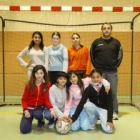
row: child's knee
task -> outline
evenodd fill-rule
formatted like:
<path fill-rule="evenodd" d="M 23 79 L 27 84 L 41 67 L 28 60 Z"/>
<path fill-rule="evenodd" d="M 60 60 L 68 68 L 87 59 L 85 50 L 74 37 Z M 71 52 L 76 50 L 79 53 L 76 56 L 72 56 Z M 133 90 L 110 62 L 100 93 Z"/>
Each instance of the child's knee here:
<path fill-rule="evenodd" d="M 26 134 L 30 132 L 31 131 L 31 127 L 20 126 L 20 131 L 22 134 Z"/>
<path fill-rule="evenodd" d="M 73 131 L 79 130 L 80 127 L 77 125 L 72 125 L 71 128 L 72 132 Z"/>
<path fill-rule="evenodd" d="M 89 130 L 89 126 L 87 125 L 81 125 L 81 129 L 85 131 Z"/>
<path fill-rule="evenodd" d="M 95 105 L 90 102 L 88 102 L 84 105 L 84 109 L 87 113 L 87 111 L 91 111 L 92 112 L 96 110 L 96 109 Z"/>
<path fill-rule="evenodd" d="M 87 119 L 83 119 L 85 120 L 81 121 L 81 129 L 85 131 L 88 130 L 91 125 L 89 120 Z"/>
<path fill-rule="evenodd" d="M 43 114 L 39 114 L 35 113 L 34 114 L 33 116 L 38 120 L 43 119 Z"/>
<path fill-rule="evenodd" d="M 51 113 L 47 111 L 48 112 L 44 111 L 43 115 L 46 120 L 50 120 L 52 117 L 51 118 Z"/>
<path fill-rule="evenodd" d="M 88 109 L 92 107 L 93 107 L 93 103 L 89 102 L 88 102 L 84 105 L 84 109 Z"/>
<path fill-rule="evenodd" d="M 79 120 L 75 121 L 71 126 L 71 130 L 75 131 L 80 129 L 80 124 Z"/>

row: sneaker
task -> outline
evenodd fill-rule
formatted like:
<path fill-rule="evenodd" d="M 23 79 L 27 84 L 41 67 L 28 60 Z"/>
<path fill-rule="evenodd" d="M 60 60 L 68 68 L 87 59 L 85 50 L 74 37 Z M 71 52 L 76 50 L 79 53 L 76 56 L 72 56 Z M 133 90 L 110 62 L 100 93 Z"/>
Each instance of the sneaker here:
<path fill-rule="evenodd" d="M 40 131 L 44 130 L 44 126 L 45 124 L 44 119 L 40 120 L 42 121 L 38 120 L 37 129 L 39 131 Z"/>
<path fill-rule="evenodd" d="M 43 131 L 44 130 L 44 126 L 38 126 L 37 129 L 39 131 Z"/>
<path fill-rule="evenodd" d="M 50 129 L 54 129 L 55 125 L 55 123 L 51 123 L 53 124 L 48 124 L 48 128 Z"/>
<path fill-rule="evenodd" d="M 95 130 L 96 128 L 96 124 L 94 124 L 90 126 L 89 130 Z"/>
<path fill-rule="evenodd" d="M 114 113 L 113 114 L 113 120 L 118 120 L 119 119 L 118 114 Z"/>

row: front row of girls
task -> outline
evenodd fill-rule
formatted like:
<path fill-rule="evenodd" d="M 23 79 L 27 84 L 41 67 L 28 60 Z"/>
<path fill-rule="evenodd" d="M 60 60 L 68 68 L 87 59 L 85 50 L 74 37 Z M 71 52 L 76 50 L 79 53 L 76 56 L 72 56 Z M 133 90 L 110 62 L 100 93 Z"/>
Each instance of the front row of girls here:
<path fill-rule="evenodd" d="M 31 77 L 28 83 L 25 87 L 24 93 L 22 99 L 23 114 L 20 125 L 20 129 L 21 133 L 27 133 L 31 131 L 33 118 L 38 119 L 37 129 L 40 130 L 44 129 L 44 122 L 43 117 L 49 121 L 48 126 L 50 129 L 55 127 L 56 120 L 64 120 L 68 121 L 71 125 L 71 130 L 75 131 L 79 129 L 86 130 L 92 130 L 96 128 L 96 124 L 98 119 L 100 119 L 102 130 L 107 133 L 111 133 L 114 131 L 114 127 L 112 119 L 113 111 L 113 105 L 110 87 L 110 84 L 106 80 L 102 78 L 102 73 L 94 69 L 91 73 L 91 78 L 87 78 L 81 79 L 77 73 L 73 71 L 67 73 L 63 72 L 59 72 L 56 79 L 56 83 L 51 86 L 48 80 L 47 72 L 43 66 L 38 65 L 33 68 Z"/>

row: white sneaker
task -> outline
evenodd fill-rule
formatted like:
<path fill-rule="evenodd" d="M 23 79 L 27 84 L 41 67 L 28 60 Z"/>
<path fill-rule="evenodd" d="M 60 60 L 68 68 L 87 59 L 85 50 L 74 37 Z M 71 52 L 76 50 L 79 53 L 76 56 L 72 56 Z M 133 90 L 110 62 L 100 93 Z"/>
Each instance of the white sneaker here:
<path fill-rule="evenodd" d="M 96 123 L 92 125 L 91 125 L 89 129 L 90 130 L 95 130 L 96 128 Z"/>
<path fill-rule="evenodd" d="M 119 119 L 118 114 L 114 113 L 113 114 L 113 120 L 118 120 Z"/>
<path fill-rule="evenodd" d="M 48 124 L 48 128 L 50 129 L 54 129 L 55 125 L 54 123 L 52 124 Z"/>

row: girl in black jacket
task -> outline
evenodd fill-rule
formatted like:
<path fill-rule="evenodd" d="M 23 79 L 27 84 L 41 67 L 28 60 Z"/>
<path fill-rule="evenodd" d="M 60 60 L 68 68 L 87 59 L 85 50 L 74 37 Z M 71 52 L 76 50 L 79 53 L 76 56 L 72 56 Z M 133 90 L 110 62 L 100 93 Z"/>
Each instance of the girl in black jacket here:
<path fill-rule="evenodd" d="M 91 73 L 91 79 L 92 81 L 90 85 L 86 88 L 84 92 L 81 100 L 77 107 L 75 114 L 73 115 L 71 119 L 68 120 L 71 122 L 71 123 L 75 121 L 78 117 L 82 109 L 84 108 L 89 117 L 91 124 L 91 129 L 95 129 L 96 123 L 98 118 L 100 119 L 101 125 L 102 128 L 104 132 L 108 133 L 112 133 L 114 129 L 114 125 L 112 120 L 113 112 L 113 104 L 111 92 L 110 90 L 107 94 L 104 87 L 101 82 L 102 78 L 102 73 L 99 71 L 94 69 Z M 90 102 L 85 102 L 89 99 Z"/>

